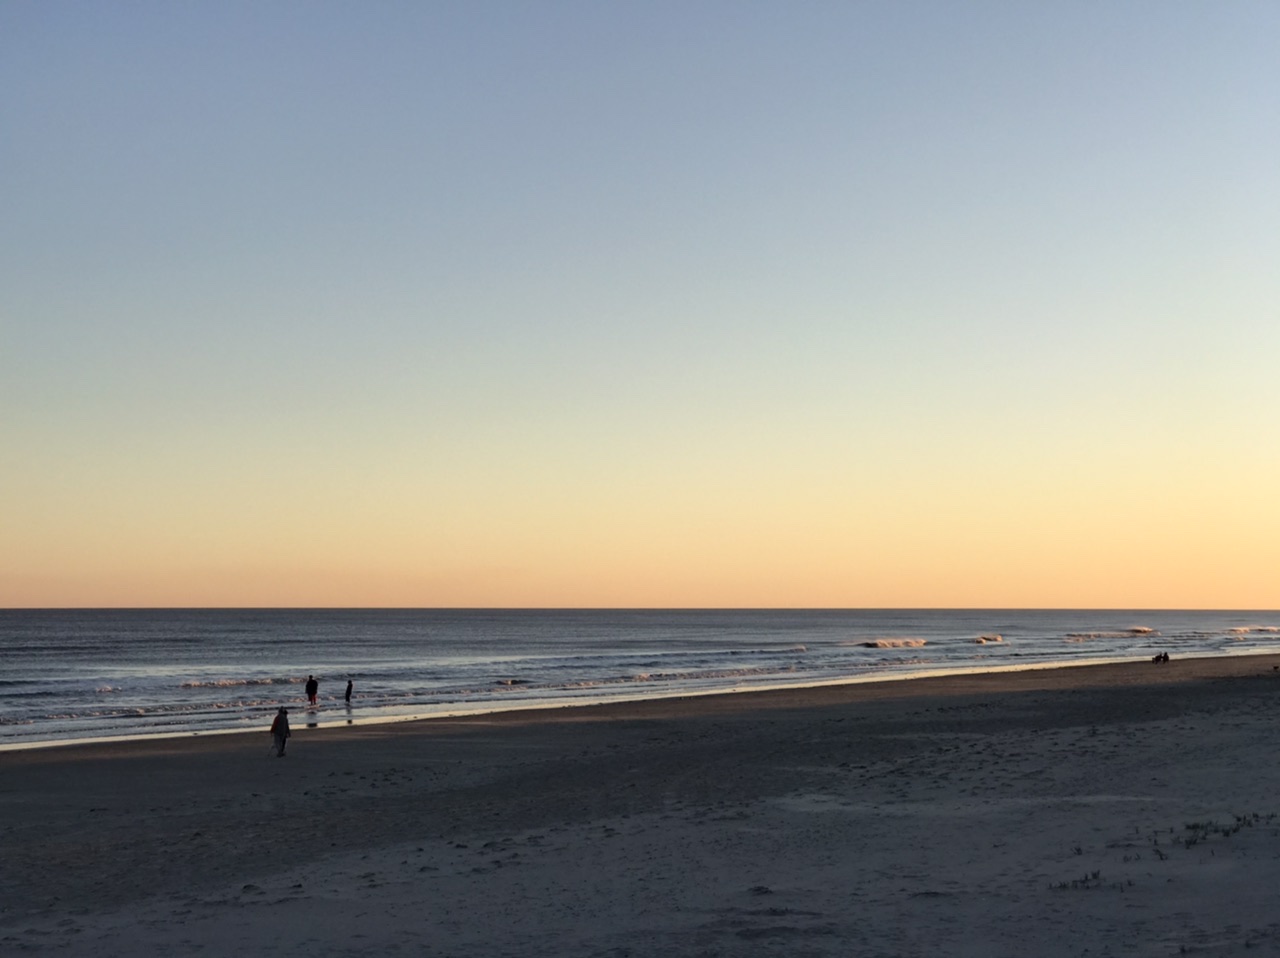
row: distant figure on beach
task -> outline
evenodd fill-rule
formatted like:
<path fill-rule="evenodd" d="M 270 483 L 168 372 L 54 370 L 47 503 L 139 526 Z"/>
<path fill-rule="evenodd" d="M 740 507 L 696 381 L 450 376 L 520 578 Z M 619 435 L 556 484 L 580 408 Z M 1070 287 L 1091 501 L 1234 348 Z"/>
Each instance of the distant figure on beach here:
<path fill-rule="evenodd" d="M 273 738 L 277 757 L 284 757 L 285 753 L 286 742 L 291 734 L 289 724 L 287 708 L 281 706 L 278 711 L 270 729 Z"/>
<path fill-rule="evenodd" d="M 349 679 L 346 686 L 345 695 L 345 704 L 350 705 L 353 689 L 353 682 Z"/>
<path fill-rule="evenodd" d="M 313 676 L 309 676 L 305 686 L 305 691 L 310 705 L 313 706 L 317 705 L 318 682 Z"/>

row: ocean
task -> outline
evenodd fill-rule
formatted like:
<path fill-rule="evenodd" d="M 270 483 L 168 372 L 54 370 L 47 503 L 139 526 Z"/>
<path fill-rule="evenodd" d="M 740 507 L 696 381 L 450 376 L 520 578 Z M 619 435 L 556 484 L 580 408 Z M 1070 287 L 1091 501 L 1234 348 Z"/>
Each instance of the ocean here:
<path fill-rule="evenodd" d="M 855 610 L 309 610 L 0 610 L 0 749 L 31 747 L 67 741 L 205 734 L 267 728 L 278 705 L 288 705 L 295 725 L 329 726 L 481 712 L 920 676 L 947 671 L 978 671 L 1147 658 L 1164 651 L 1174 658 L 1280 651 L 1280 611 Z M 303 686 L 310 674 L 320 681 L 318 706 L 307 709 Z M 342 699 L 348 679 L 355 687 L 350 707 Z"/>

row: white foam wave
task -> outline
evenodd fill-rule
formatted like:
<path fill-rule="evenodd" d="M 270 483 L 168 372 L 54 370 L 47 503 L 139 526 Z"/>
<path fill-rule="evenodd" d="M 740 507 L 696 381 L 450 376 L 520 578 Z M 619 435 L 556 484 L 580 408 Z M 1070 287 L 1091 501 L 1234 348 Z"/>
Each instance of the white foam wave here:
<path fill-rule="evenodd" d="M 975 644 L 999 643 L 1003 642 L 1003 636 L 999 634 L 985 634 L 978 636 L 975 640 Z"/>
<path fill-rule="evenodd" d="M 927 640 L 920 638 L 883 638 L 874 640 L 858 642 L 858 646 L 869 648 L 885 649 L 908 648 L 918 648 L 927 645 Z"/>
<path fill-rule="evenodd" d="M 180 688 L 224 688 L 265 685 L 282 685 L 299 684 L 305 680 L 292 678 L 275 678 L 237 679 L 227 678 L 229 679 L 205 680 L 190 680 L 180 683 Z"/>
<path fill-rule="evenodd" d="M 1068 642 L 1080 642 L 1101 639 L 1121 639 L 1142 636 L 1151 636 L 1161 634 L 1155 630 L 1147 627 L 1135 627 L 1119 631 L 1077 632 L 1067 633 L 1063 638 Z"/>

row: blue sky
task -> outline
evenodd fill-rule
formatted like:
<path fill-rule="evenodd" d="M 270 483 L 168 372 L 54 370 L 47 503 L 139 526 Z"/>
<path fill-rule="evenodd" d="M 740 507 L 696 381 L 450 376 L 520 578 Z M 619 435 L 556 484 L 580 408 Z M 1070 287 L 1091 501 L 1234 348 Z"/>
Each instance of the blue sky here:
<path fill-rule="evenodd" d="M 1206 588 L 1197 604 L 1280 604 L 1280 592 L 1251 584 L 1279 522 L 1262 477 L 1276 466 L 1280 187 L 1280 8 L 1268 3 L 97 4 L 7 2 L 0 14 L 0 438 L 13 456 L 0 490 L 12 510 L 0 559 L 2 604 L 309 604 L 336 594 L 338 604 L 739 604 L 770 582 L 786 604 L 1169 604 L 1228 561 L 1247 588 Z M 1180 555 L 1123 602 L 1083 546 L 1066 561 L 1044 556 L 1075 514 L 1100 552 L 1132 541 L 1164 516 Z M 988 548 L 1004 557 L 984 579 L 954 572 L 960 558 Z"/>

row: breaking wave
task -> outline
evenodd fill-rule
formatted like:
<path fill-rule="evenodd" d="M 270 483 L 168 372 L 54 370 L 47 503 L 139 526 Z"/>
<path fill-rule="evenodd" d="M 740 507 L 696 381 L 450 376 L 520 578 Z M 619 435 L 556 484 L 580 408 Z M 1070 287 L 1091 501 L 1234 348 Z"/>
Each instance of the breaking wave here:
<path fill-rule="evenodd" d="M 1103 639 L 1121 639 L 1125 638 L 1160 635 L 1159 631 L 1146 627 L 1134 627 L 1128 629 L 1116 631 L 1082 632 L 1067 633 L 1063 638 L 1068 642 L 1080 642 Z"/>
<path fill-rule="evenodd" d="M 205 680 L 190 680 L 180 683 L 179 688 L 226 688 L 271 685 L 285 685 L 300 684 L 306 680 L 299 678 L 269 678 L 247 679 L 229 679 Z"/>

